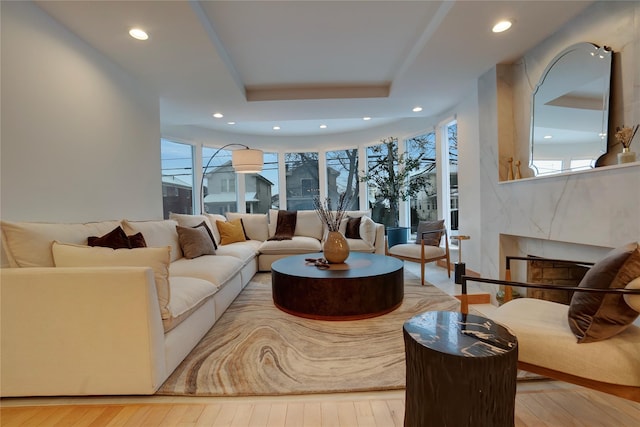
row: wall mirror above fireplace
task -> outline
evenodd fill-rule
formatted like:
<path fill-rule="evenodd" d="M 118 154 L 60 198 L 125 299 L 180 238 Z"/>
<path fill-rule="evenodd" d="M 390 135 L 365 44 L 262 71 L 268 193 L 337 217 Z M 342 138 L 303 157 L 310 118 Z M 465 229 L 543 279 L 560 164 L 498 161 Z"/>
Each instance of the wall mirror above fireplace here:
<path fill-rule="evenodd" d="M 569 47 L 557 55 L 549 64 L 542 75 L 532 95 L 532 107 L 530 147 L 531 151 L 530 166 L 536 176 L 547 175 L 592 168 L 596 166 L 597 159 L 607 152 L 607 133 L 609 114 L 609 100 L 612 53 L 607 47 L 599 47 L 590 43 L 580 43 Z"/>

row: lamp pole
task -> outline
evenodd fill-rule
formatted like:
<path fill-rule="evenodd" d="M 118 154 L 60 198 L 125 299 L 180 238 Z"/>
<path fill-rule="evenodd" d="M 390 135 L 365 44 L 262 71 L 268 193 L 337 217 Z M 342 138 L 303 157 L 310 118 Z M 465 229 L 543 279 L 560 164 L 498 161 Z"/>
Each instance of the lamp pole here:
<path fill-rule="evenodd" d="M 217 156 L 220 151 L 226 148 L 231 147 L 241 147 L 252 152 L 259 151 L 250 148 L 243 144 L 233 143 L 229 143 L 231 144 L 226 144 L 216 150 L 209 158 L 209 160 L 206 165 L 202 170 L 202 175 L 200 178 L 200 213 L 204 213 L 204 176 L 206 175 L 212 160 Z M 256 172 L 252 171 L 243 170 L 238 173 L 245 173 Z M 235 168 L 235 155 L 231 165 Z M 262 169 L 262 165 L 260 165 L 260 169 Z"/>

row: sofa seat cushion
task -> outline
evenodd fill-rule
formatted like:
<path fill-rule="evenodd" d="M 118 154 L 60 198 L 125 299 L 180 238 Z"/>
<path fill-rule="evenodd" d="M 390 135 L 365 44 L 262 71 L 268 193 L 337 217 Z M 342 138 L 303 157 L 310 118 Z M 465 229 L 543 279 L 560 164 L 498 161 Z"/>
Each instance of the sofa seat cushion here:
<path fill-rule="evenodd" d="M 640 386 L 640 328 L 632 326 L 615 336 L 606 340 L 590 343 L 578 343 L 570 328 L 567 317 L 569 306 L 558 303 L 530 298 L 521 298 L 510 301 L 497 309 L 492 319 L 510 328 L 518 340 L 519 360 L 531 364 L 593 380 L 636 387 Z"/>
<path fill-rule="evenodd" d="M 2 230 L 2 245 L 11 267 L 54 267 L 54 262 L 51 250 L 53 241 L 82 245 L 86 245 L 89 236 L 101 236 L 110 232 L 120 225 L 120 221 L 109 221 L 86 223 L 37 223 L 1 221 L 0 225 Z"/>
<path fill-rule="evenodd" d="M 244 264 L 240 259 L 231 256 L 213 255 L 205 255 L 200 257 L 192 259 L 182 258 L 171 263 L 169 267 L 170 277 L 179 276 L 192 277 L 207 280 L 220 288 L 242 269 Z"/>
<path fill-rule="evenodd" d="M 421 258 L 421 249 L 422 245 L 417 245 L 413 243 L 407 243 L 405 244 L 400 244 L 392 246 L 388 251 L 391 255 L 420 260 Z M 443 256 L 446 254 L 446 250 L 440 247 L 434 246 L 425 245 L 424 247 L 425 259 L 435 258 L 436 257 Z"/>
<path fill-rule="evenodd" d="M 320 241 L 316 238 L 312 237 L 298 236 L 294 236 L 292 240 L 272 241 L 265 241 L 260 245 L 259 250 L 261 254 L 287 254 L 291 255 L 318 252 L 321 252 L 322 249 Z"/>
<path fill-rule="evenodd" d="M 260 245 L 264 242 L 255 240 L 246 240 L 248 241 L 238 242 L 226 245 L 220 245 L 217 251 L 217 255 L 232 256 L 242 261 L 243 265 L 245 265 L 254 259 L 259 253 Z"/>
<path fill-rule="evenodd" d="M 171 291 L 171 300 L 168 306 L 170 314 L 169 319 L 163 319 L 163 324 L 165 333 L 174 328 L 185 320 L 192 312 L 196 310 L 217 292 L 219 287 L 206 280 L 190 277 L 186 277 L 174 276 L 169 279 L 169 283 Z"/>
<path fill-rule="evenodd" d="M 176 230 L 177 221 L 172 220 L 131 221 L 126 219 L 121 222 L 125 231 L 129 235 L 135 234 L 139 232 L 142 233 L 148 247 L 160 247 L 171 246 L 171 260 L 172 262 L 182 257 L 182 252 L 180 246 L 178 234 Z"/>
<path fill-rule="evenodd" d="M 375 247 L 366 241 L 362 239 L 358 239 L 346 238 L 350 251 L 357 252 L 361 252 L 372 253 L 375 251 Z"/>

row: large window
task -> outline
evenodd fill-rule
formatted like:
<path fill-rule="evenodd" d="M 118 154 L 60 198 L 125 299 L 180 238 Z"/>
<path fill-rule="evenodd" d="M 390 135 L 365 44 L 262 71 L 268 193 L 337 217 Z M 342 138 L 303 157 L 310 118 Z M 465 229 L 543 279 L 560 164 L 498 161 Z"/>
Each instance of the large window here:
<path fill-rule="evenodd" d="M 278 174 L 278 153 L 264 153 L 264 163 L 262 171 L 258 174 L 249 174 L 245 175 L 245 194 L 246 212 L 251 213 L 267 213 L 269 209 L 279 209 Z"/>
<path fill-rule="evenodd" d="M 449 123 L 446 127 L 447 147 L 449 170 L 449 180 L 448 184 L 449 192 L 450 230 L 458 230 L 458 166 L 457 123 L 456 121 Z"/>
<path fill-rule="evenodd" d="M 351 198 L 351 202 L 347 209 L 354 210 L 359 210 L 359 191 L 358 168 L 358 149 L 349 149 L 347 150 L 330 151 L 326 153 L 327 183 L 327 195 L 333 202 L 335 207 L 341 193 L 345 193 Z"/>
<path fill-rule="evenodd" d="M 231 163 L 231 151 L 227 150 L 219 150 L 215 148 L 203 147 L 202 151 L 203 165 L 203 182 L 204 204 L 204 211 L 208 213 L 219 214 L 223 214 L 226 212 L 238 212 L 237 205 L 236 182 L 236 174 Z"/>
<path fill-rule="evenodd" d="M 162 139 L 161 144 L 162 191 L 163 197 L 163 215 L 166 220 L 171 212 L 175 213 L 192 214 L 193 210 L 193 146 L 185 144 L 177 143 Z"/>
<path fill-rule="evenodd" d="M 416 136 L 407 140 L 407 151 L 410 156 L 420 159 L 420 165 L 416 172 L 412 174 L 409 179 L 413 181 L 422 178 L 427 182 L 423 189 L 414 197 L 410 201 L 410 210 L 411 232 L 415 234 L 419 221 L 430 221 L 438 219 L 438 202 L 437 179 L 436 174 L 437 170 L 436 153 L 436 136 L 434 131 L 429 133 Z"/>
<path fill-rule="evenodd" d="M 318 153 L 312 152 L 304 152 L 300 153 L 285 153 L 286 182 L 286 202 L 287 210 L 295 211 L 300 210 L 310 210 L 314 209 L 313 198 L 319 195 L 319 176 Z"/>

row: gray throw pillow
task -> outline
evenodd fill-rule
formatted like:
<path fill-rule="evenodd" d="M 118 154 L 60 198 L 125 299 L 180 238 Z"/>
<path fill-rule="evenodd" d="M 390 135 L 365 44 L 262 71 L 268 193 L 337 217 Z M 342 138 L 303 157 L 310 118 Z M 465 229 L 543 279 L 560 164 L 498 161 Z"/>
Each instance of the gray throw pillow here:
<path fill-rule="evenodd" d="M 188 259 L 196 258 L 205 255 L 215 255 L 215 249 L 213 241 L 206 225 L 201 224 L 193 228 L 189 227 L 176 226 L 177 231 L 180 244 L 184 257 Z"/>

